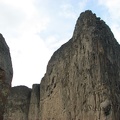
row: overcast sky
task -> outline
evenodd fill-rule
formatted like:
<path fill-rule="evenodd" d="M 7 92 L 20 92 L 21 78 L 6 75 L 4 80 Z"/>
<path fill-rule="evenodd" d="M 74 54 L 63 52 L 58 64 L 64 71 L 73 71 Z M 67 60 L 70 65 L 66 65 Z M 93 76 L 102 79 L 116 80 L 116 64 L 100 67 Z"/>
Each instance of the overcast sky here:
<path fill-rule="evenodd" d="M 0 33 L 2 33 L 10 49 L 12 59 L 14 74 L 12 84 L 12 86 L 21 85 L 25 85 L 31 87 L 35 83 L 40 83 L 41 79 L 44 75 L 46 71 L 46 67 L 49 60 L 54 51 L 58 49 L 62 44 L 69 40 L 72 36 L 76 21 L 80 14 L 82 12 L 89 9 L 93 11 L 97 16 L 102 18 L 110 27 L 114 34 L 116 39 L 120 44 L 120 0 L 0 0 Z"/>

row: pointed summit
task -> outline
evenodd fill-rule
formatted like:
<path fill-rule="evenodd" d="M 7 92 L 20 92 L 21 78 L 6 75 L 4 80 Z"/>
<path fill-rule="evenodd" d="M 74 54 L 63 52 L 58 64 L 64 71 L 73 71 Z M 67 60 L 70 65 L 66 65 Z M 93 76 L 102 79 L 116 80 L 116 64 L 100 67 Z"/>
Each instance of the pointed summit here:
<path fill-rule="evenodd" d="M 106 24 L 103 20 L 102 21 L 100 17 L 96 17 L 96 14 L 93 14 L 92 11 L 88 10 L 80 14 L 80 16 L 77 21 L 75 27 L 74 33 L 73 34 L 73 38 L 75 39 L 80 36 L 83 32 L 87 32 L 93 34 L 95 36 L 100 36 L 100 34 L 105 35 L 103 36 L 107 35 L 106 36 L 112 35 L 112 38 L 114 38 L 114 36 L 110 29 L 108 25 L 106 25 Z M 116 42 L 116 40 L 113 40 L 113 42 Z"/>
<path fill-rule="evenodd" d="M 97 22 L 100 22 L 100 18 L 97 18 L 95 14 L 92 13 L 92 11 L 88 10 L 80 14 L 80 16 L 77 21 L 75 26 L 74 35 L 75 36 L 79 35 L 81 31 L 82 31 L 87 28 L 93 27 L 94 26 L 95 27 Z"/>
<path fill-rule="evenodd" d="M 119 111 L 120 113 L 119 106 L 119 102 L 120 98 L 119 96 L 120 88 L 119 90 L 120 84 L 120 80 L 119 82 L 120 76 L 120 47 L 114 37 L 109 27 L 105 24 L 106 23 L 90 11 L 89 10 L 82 13 L 81 14 L 77 21 L 73 35 L 73 37 L 65 44 L 60 47 L 53 55 L 51 59 L 48 64 L 47 71 L 44 77 L 41 82 L 40 87 L 40 109 L 41 113 L 40 115 L 40 119 L 43 120 L 50 118 L 53 118 L 57 120 L 87 120 L 94 120 L 98 119 L 101 120 L 105 119 L 114 120 L 119 120 L 120 118 Z"/>

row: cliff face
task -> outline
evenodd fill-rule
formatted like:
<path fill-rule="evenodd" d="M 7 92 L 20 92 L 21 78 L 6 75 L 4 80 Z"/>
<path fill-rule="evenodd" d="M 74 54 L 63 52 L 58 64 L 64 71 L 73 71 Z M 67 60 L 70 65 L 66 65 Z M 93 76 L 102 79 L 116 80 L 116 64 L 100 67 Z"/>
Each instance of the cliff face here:
<path fill-rule="evenodd" d="M 109 27 L 105 23 L 105 22 L 96 17 L 97 16 L 90 11 L 84 11 L 80 16 L 77 21 L 73 35 L 73 37 L 65 44 L 60 47 L 53 55 L 50 60 L 48 64 L 46 73 L 41 81 L 40 85 L 40 89 L 38 85 L 33 86 L 31 96 L 29 99 L 30 102 L 28 115 L 28 120 L 99 120 L 119 120 L 120 118 L 120 75 L 120 47 L 113 35 Z M 17 116 L 12 118 L 12 120 L 16 120 Z M 9 114 L 7 120 L 10 120 Z M 8 107 L 8 112 L 11 109 Z"/>
<path fill-rule="evenodd" d="M 82 13 L 78 19 L 76 25 L 72 38 L 58 50 L 54 53 L 51 59 L 48 64 L 47 71 L 44 77 L 41 82 L 40 87 L 40 120 L 47 120 L 51 119 L 60 120 L 94 120 L 98 119 L 102 120 L 106 119 L 113 120 L 119 120 L 120 118 L 119 110 L 120 100 L 120 47 L 116 41 L 110 29 L 103 21 L 90 11 L 85 11 L 87 12 Z"/>
<path fill-rule="evenodd" d="M 4 107 L 6 103 L 6 100 L 10 90 L 11 84 L 13 73 L 12 65 L 11 60 L 9 49 L 9 48 L 6 43 L 2 35 L 0 33 L 0 120 L 3 120 Z"/>
<path fill-rule="evenodd" d="M 7 99 L 7 103 L 5 107 L 4 120 L 27 120 L 28 118 L 29 105 L 30 101 L 31 89 L 30 89 L 25 86 L 16 86 L 18 87 L 13 87 L 11 90 L 10 94 Z"/>
<path fill-rule="evenodd" d="M 34 84 L 32 87 L 31 97 L 30 100 L 29 111 L 28 116 L 28 120 L 39 120 L 39 107 L 40 93 L 40 84 Z"/>
<path fill-rule="evenodd" d="M 34 84 L 32 88 L 32 90 L 29 88 L 25 86 L 20 86 L 12 87 L 11 90 L 10 94 L 7 99 L 7 103 L 5 107 L 4 120 L 39 120 L 39 108 L 40 92 L 40 84 Z"/>

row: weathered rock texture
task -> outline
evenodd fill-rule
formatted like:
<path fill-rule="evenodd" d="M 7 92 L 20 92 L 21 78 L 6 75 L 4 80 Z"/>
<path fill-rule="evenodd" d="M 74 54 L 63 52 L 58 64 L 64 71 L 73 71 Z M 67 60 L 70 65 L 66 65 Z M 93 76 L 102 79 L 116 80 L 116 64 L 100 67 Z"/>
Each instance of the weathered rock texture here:
<path fill-rule="evenodd" d="M 41 82 L 40 87 L 40 120 L 107 120 L 120 120 L 120 108 L 119 110 L 120 104 L 120 47 L 114 37 L 109 27 L 105 23 L 105 22 L 96 17 L 97 16 L 90 11 L 85 11 L 87 12 L 82 13 L 78 19 L 76 25 L 73 36 L 70 40 L 54 53 L 51 59 L 48 64 L 47 71 L 44 77 Z"/>
<path fill-rule="evenodd" d="M 9 48 L 4 39 L 2 35 L 0 33 L 0 120 L 3 120 L 4 107 L 6 103 L 7 96 L 8 96 L 11 85 L 12 78 L 13 74 L 12 64 L 10 55 Z"/>
<path fill-rule="evenodd" d="M 40 92 L 40 84 L 35 84 L 32 86 L 32 90 L 29 88 L 25 86 L 20 86 L 12 87 L 11 92 L 7 99 L 7 103 L 5 107 L 4 120 L 39 120 L 39 108 Z"/>
<path fill-rule="evenodd" d="M 12 87 L 10 94 L 8 97 L 8 98 L 5 110 L 4 116 L 4 120 L 26 120 L 28 119 L 29 105 L 30 103 L 31 89 L 26 87 L 27 86 L 18 86 L 16 87 Z"/>
<path fill-rule="evenodd" d="M 73 37 L 65 44 L 60 47 L 53 55 L 50 60 L 48 64 L 46 73 L 41 82 L 40 87 L 40 92 L 38 86 L 33 86 L 32 94 L 31 94 L 29 110 L 28 115 L 28 120 L 120 120 L 120 47 L 113 35 L 109 27 L 105 23 L 105 22 L 96 17 L 97 16 L 90 11 L 85 12 L 81 14 L 77 21 L 73 35 Z M 16 120 L 17 116 L 16 114 L 14 118 L 13 116 L 12 120 Z M 9 107 L 7 111 L 10 111 Z M 39 91 L 40 93 L 40 99 L 39 96 Z M 11 107 L 14 109 L 14 106 Z M 21 106 L 22 108 L 25 106 Z"/>
<path fill-rule="evenodd" d="M 30 101 L 29 109 L 28 120 L 39 120 L 39 107 L 40 93 L 40 84 L 34 84 L 32 87 L 32 89 Z"/>

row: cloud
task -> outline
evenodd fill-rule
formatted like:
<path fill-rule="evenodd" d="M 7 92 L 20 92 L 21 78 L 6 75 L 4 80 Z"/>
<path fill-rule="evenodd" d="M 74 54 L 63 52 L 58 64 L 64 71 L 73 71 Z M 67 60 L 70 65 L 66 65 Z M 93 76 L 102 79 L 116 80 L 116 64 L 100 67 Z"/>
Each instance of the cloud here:
<path fill-rule="evenodd" d="M 46 70 L 47 63 L 52 53 L 47 47 L 44 42 L 44 40 L 37 34 L 46 29 L 49 22 L 49 17 L 47 16 L 42 16 L 42 13 L 38 11 L 34 5 L 34 0 L 24 0 L 10 0 L 12 1 L 6 0 L 1 0 L 0 3 L 0 15 L 1 13 L 0 20 L 0 30 L 3 35 L 5 38 L 10 48 L 12 59 L 14 74 L 12 84 L 12 86 L 24 84 L 22 85 L 26 85 L 30 87 L 34 83 L 40 83 L 40 81 L 44 74 Z"/>
<path fill-rule="evenodd" d="M 10 48 L 13 64 L 14 73 L 13 82 L 13 86 L 22 84 L 26 85 L 30 87 L 34 83 L 39 83 L 45 72 L 48 61 L 55 50 L 59 48 L 62 44 L 69 40 L 72 36 L 76 21 L 80 13 L 86 9 L 91 8 L 92 10 L 93 8 L 96 13 L 100 11 L 101 14 L 105 13 L 104 16 L 108 15 L 108 11 L 109 13 L 111 18 L 113 17 L 111 24 L 112 28 L 112 29 L 119 38 L 119 33 L 120 29 L 119 25 L 119 21 L 118 17 L 116 13 L 120 14 L 116 11 L 119 9 L 118 5 L 119 5 L 117 0 L 113 3 L 112 1 L 108 2 L 108 0 L 104 1 L 103 0 L 98 0 L 97 2 L 94 0 L 89 1 L 87 0 L 78 0 L 74 1 L 68 0 L 61 0 L 59 1 L 53 0 L 52 1 L 48 0 L 0 0 L 0 31 L 3 35 L 5 38 Z M 106 8 L 107 12 L 101 12 L 101 7 Z M 93 5 L 97 5 L 97 7 L 92 7 Z M 96 3 L 99 1 L 99 5 Z M 116 8 L 115 7 L 116 4 L 117 4 L 118 4 Z M 115 10 L 112 7 L 114 6 Z M 115 4 L 112 6 L 110 5 Z M 117 22 L 114 21 L 117 20 Z"/>
<path fill-rule="evenodd" d="M 0 3 L 1 3 L 14 8 L 16 9 L 20 9 L 22 11 L 26 13 L 29 13 L 29 11 L 34 11 L 34 7 L 33 4 L 35 0 L 1 0 Z M 32 12 L 29 14 L 28 15 L 32 14 Z"/>
<path fill-rule="evenodd" d="M 15 9 L 12 7 L 2 3 L 0 3 L 0 32 L 3 34 L 8 36 L 9 35 L 14 36 L 12 35 L 17 35 L 17 31 L 19 26 L 22 24 L 20 23 L 23 23 L 25 18 L 25 14 L 21 11 L 19 9 Z"/>
<path fill-rule="evenodd" d="M 59 14 L 64 17 L 67 18 L 75 19 L 76 17 L 76 15 L 74 7 L 70 4 L 64 4 L 60 6 L 60 10 L 61 9 Z"/>
<path fill-rule="evenodd" d="M 65 39 L 65 36 L 64 38 L 60 38 L 60 37 L 56 35 L 55 37 L 55 35 L 51 36 L 53 35 L 46 37 L 45 42 L 45 43 L 47 47 L 50 51 L 55 51 L 59 48 L 62 46 L 60 45 L 62 45 L 69 40 L 68 35 Z"/>
<path fill-rule="evenodd" d="M 22 43 L 17 43 L 21 46 L 19 54 L 17 57 L 13 57 L 12 62 L 13 60 L 14 66 L 14 74 L 12 86 L 13 84 L 13 86 L 21 84 L 26 85 L 30 87 L 34 83 L 40 83 L 40 81 L 44 74 L 46 70 L 47 63 L 50 58 L 50 57 L 52 54 L 52 52 L 47 48 L 42 39 L 41 39 L 36 35 L 37 36 L 33 36 L 27 37 L 25 38 L 29 40 Z"/>
<path fill-rule="evenodd" d="M 107 16 L 109 26 L 110 26 L 115 36 L 115 37 L 118 41 L 119 43 L 120 41 L 120 35 L 119 37 L 120 29 L 120 18 L 119 20 L 120 16 L 120 11 L 119 13 L 120 9 L 120 6 L 119 8 L 120 2 L 119 0 L 113 0 L 115 1 L 111 0 L 104 0 L 106 1 L 102 0 L 98 0 L 99 4 L 99 5 L 104 6 L 107 10 L 105 13 L 107 14 L 108 11 L 109 16 Z"/>
<path fill-rule="evenodd" d="M 79 14 L 84 11 L 88 2 L 88 0 L 76 0 L 78 1 L 70 2 L 64 2 L 64 4 L 61 4 L 60 8 L 61 10 L 60 11 L 60 15 L 66 18 L 76 19 L 74 20 L 76 20 Z"/>
<path fill-rule="evenodd" d="M 80 0 L 79 5 L 78 3 L 80 11 L 80 12 L 84 12 L 83 11 L 86 7 L 88 0 Z"/>
<path fill-rule="evenodd" d="M 111 19 L 113 20 L 117 20 L 118 21 L 119 16 L 120 18 L 120 13 L 118 11 L 120 10 L 119 3 L 120 5 L 120 1 L 118 0 L 113 0 L 115 1 L 109 0 L 105 0 L 107 1 L 101 0 L 99 0 L 99 4 L 106 7 L 110 15 L 111 17 L 112 15 Z M 118 14 L 115 14 L 116 13 Z"/>

